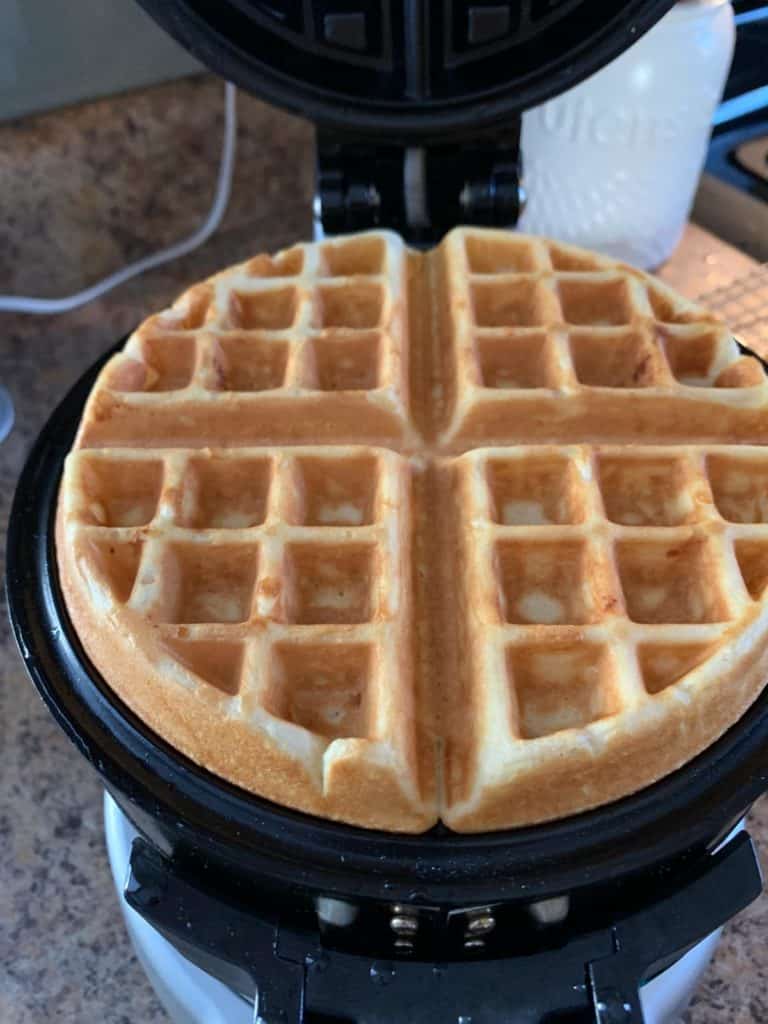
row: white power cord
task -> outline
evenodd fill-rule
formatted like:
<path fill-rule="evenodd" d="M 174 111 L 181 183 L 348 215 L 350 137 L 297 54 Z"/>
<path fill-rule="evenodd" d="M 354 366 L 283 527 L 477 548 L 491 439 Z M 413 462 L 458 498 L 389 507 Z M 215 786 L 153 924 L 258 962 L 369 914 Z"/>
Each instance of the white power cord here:
<path fill-rule="evenodd" d="M 229 201 L 233 173 L 236 143 L 236 88 L 230 83 L 225 83 L 225 123 L 217 183 L 213 202 L 207 218 L 197 231 L 182 241 L 127 265 L 85 289 L 72 295 L 54 299 L 7 295 L 0 295 L 0 312 L 39 314 L 56 314 L 71 311 L 103 295 L 122 283 L 150 269 L 184 256 L 204 243 L 219 228 Z"/>

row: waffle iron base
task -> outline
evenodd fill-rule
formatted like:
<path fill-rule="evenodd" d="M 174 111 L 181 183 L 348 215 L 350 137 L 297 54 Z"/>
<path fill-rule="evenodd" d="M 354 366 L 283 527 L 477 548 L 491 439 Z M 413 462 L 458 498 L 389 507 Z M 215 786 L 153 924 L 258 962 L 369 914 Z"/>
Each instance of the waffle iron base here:
<path fill-rule="evenodd" d="M 377 833 L 316 819 L 268 803 L 205 772 L 160 740 L 117 699 L 89 662 L 69 621 L 57 580 L 53 526 L 60 473 L 101 361 L 83 376 L 50 417 L 28 459 L 15 496 L 8 533 L 7 592 L 14 632 L 29 674 L 60 725 L 101 774 L 110 793 L 137 830 L 126 894 L 127 902 L 196 963 L 239 990 L 247 990 L 257 963 L 271 956 L 274 969 L 259 1001 L 262 1020 L 336 1021 L 339 989 L 346 992 L 344 1021 L 426 1020 L 425 1012 L 452 1014 L 461 993 L 474 993 L 473 1024 L 502 1019 L 505 1006 L 530 1007 L 519 1020 L 634 1024 L 643 1020 L 638 994 L 640 980 L 661 970 L 757 896 L 762 886 L 750 838 L 743 832 L 713 856 L 711 852 L 768 785 L 768 691 L 717 743 L 677 772 L 637 794 L 597 810 L 546 825 L 490 834 L 458 835 L 439 827 L 419 837 Z M 397 983 L 383 982 L 375 964 L 395 962 Z M 318 910 L 339 907 L 342 917 Z"/>

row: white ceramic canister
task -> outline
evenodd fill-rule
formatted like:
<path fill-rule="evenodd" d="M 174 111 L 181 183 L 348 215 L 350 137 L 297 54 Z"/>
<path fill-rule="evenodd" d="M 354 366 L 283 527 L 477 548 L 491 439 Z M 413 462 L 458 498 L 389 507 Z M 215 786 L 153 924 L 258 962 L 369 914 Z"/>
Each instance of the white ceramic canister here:
<path fill-rule="evenodd" d="M 524 114 L 522 133 L 523 175 L 528 201 L 518 227 L 522 231 L 547 235 L 595 249 L 644 268 L 655 268 L 670 255 L 684 229 L 706 153 L 714 111 L 720 99 L 733 53 L 735 33 L 732 6 L 724 0 L 686 0 L 675 5 L 650 31 L 610 64 L 569 91 Z"/>

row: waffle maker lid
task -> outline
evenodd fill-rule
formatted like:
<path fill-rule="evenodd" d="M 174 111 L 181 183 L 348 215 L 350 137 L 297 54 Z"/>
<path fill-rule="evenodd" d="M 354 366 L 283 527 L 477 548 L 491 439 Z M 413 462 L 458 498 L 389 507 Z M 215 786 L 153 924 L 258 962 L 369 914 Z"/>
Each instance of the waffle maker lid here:
<path fill-rule="evenodd" d="M 463 0 L 381 0 L 375 3 L 344 0 L 138 0 L 153 17 L 208 67 L 253 93 L 317 123 L 316 218 L 319 230 L 330 234 L 384 227 L 399 231 L 411 245 L 432 244 L 458 223 L 502 227 L 516 224 L 525 198 L 521 182 L 520 119 L 522 111 L 566 90 L 620 54 L 672 6 L 672 0 L 630 0 L 612 5 L 596 0 L 518 0 L 514 2 Z"/>
<path fill-rule="evenodd" d="M 365 3 L 354 0 L 184 0 L 139 0 L 143 7 L 183 45 L 209 67 L 253 93 L 315 121 L 323 127 L 394 140 L 433 141 L 476 134 L 572 86 L 620 54 L 672 6 L 672 0 L 631 0 L 611 6 L 597 0 L 519 0 L 510 3 L 469 0 L 381 0 Z"/>

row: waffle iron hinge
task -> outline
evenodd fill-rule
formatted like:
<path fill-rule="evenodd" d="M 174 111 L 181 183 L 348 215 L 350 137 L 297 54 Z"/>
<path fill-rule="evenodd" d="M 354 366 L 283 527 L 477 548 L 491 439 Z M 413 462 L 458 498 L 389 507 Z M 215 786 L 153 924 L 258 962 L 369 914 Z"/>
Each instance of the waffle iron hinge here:
<path fill-rule="evenodd" d="M 438 243 L 445 233 L 458 224 L 494 227 L 515 227 L 525 202 L 521 174 L 520 119 L 516 118 L 500 130 L 452 143 L 412 145 L 366 139 L 318 129 L 315 216 L 317 236 L 334 235 L 376 228 L 395 229 L 410 245 L 425 246 Z"/>

